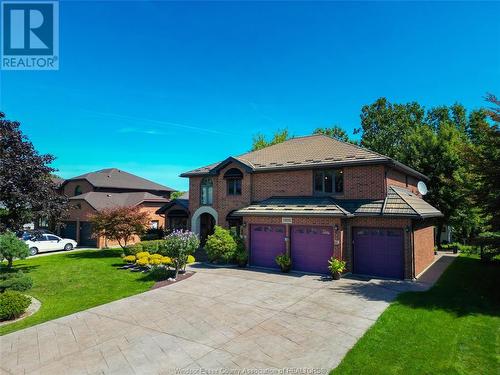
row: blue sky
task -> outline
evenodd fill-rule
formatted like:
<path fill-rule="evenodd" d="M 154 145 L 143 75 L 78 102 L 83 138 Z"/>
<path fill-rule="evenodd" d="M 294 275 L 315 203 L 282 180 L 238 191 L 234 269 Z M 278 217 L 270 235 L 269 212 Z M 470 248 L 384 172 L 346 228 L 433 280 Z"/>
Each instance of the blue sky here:
<path fill-rule="evenodd" d="M 295 136 L 309 134 L 317 127 L 338 124 L 350 132 L 358 126 L 361 106 L 384 96 L 395 102 L 417 101 L 427 107 L 460 102 L 470 109 L 485 105 L 482 98 L 486 91 L 500 93 L 500 24 L 496 18 L 500 12 L 500 3 L 411 3 L 407 2 L 319 3 L 225 3 L 119 2 L 77 2 L 61 1 L 60 6 L 60 70 L 51 72 L 1 71 L 0 106 L 9 118 L 21 121 L 23 130 L 40 151 L 54 154 L 59 174 L 66 178 L 100 168 L 117 167 L 178 189 L 187 189 L 187 180 L 178 177 L 180 172 L 248 151 L 254 133 L 271 134 L 275 129 L 287 127 Z"/>

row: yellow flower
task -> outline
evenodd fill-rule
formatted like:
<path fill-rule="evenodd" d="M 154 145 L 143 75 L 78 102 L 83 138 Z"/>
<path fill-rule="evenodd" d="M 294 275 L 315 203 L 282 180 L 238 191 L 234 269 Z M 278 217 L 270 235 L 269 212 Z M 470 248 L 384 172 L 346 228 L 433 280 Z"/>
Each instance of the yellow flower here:
<path fill-rule="evenodd" d="M 147 258 L 151 255 L 150 254 L 149 252 L 138 252 L 136 255 L 137 259 L 146 258 Z"/>
<path fill-rule="evenodd" d="M 160 259 L 160 261 L 163 257 L 161 254 L 152 254 L 150 257 L 150 259 Z"/>
<path fill-rule="evenodd" d="M 123 257 L 123 260 L 128 263 L 134 263 L 136 261 L 136 257 L 133 255 L 130 255 Z"/>
<path fill-rule="evenodd" d="M 137 259 L 136 264 L 140 266 L 145 266 L 149 264 L 149 258 L 147 257 L 144 257 Z"/>
<path fill-rule="evenodd" d="M 187 264 L 190 264 L 195 262 L 195 257 L 191 255 L 189 255 L 187 259 Z"/>
<path fill-rule="evenodd" d="M 163 258 L 162 256 L 161 263 L 165 265 L 169 265 L 172 264 L 172 261 L 170 257 L 168 257 L 164 256 Z"/>

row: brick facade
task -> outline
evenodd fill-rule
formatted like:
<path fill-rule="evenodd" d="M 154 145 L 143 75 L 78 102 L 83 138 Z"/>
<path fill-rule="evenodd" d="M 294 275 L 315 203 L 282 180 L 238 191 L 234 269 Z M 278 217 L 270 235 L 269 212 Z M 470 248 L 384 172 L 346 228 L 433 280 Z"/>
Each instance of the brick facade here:
<path fill-rule="evenodd" d="M 272 196 L 309 196 L 313 195 L 313 170 L 295 170 L 297 171 L 267 172 L 255 173 L 253 176 L 253 190 L 252 201 L 260 201 L 268 198 Z"/>
<path fill-rule="evenodd" d="M 434 258 L 434 227 L 428 223 L 423 223 L 427 226 L 420 227 L 420 225 L 415 228 L 413 237 L 415 258 L 415 276 L 417 276 L 429 266 L 433 262 Z"/>
<path fill-rule="evenodd" d="M 393 185 L 391 186 L 396 186 L 404 188 L 421 197 L 421 195 L 418 191 L 417 187 L 418 181 L 415 177 L 405 174 L 392 168 L 386 168 L 386 183 L 387 187 Z"/>
<path fill-rule="evenodd" d="M 365 166 L 348 167 L 344 168 L 344 192 L 343 197 L 347 199 L 383 199 L 386 195 L 386 190 L 384 178 L 384 172 L 385 174 L 384 166 L 380 165 L 369 165 Z"/>

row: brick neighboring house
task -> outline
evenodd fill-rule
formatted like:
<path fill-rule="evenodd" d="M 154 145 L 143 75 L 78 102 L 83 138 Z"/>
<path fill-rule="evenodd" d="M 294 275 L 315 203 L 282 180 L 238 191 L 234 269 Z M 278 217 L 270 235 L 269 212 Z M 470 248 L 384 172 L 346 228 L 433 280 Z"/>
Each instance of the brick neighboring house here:
<path fill-rule="evenodd" d="M 428 179 L 424 175 L 390 158 L 363 148 L 322 135 L 293 138 L 285 142 L 184 173 L 180 176 L 189 178 L 189 201 L 183 210 L 189 227 L 204 240 L 216 224 L 226 227 L 239 227 L 250 253 L 249 265 L 276 268 L 274 257 L 281 252 L 290 253 L 295 271 L 327 273 L 327 260 L 333 255 L 346 260 L 348 269 L 354 273 L 393 278 L 410 279 L 419 275 L 434 259 L 433 218 L 443 214 L 423 200 L 417 189 L 417 181 Z M 163 206 L 162 212 L 167 218 L 171 210 L 182 210 L 181 205 Z"/>
<path fill-rule="evenodd" d="M 149 213 L 151 220 L 150 224 L 151 228 L 165 227 L 165 218 L 155 213 L 157 210 L 168 202 L 171 194 L 175 190 L 121 170 L 114 168 L 110 168 L 89 173 L 66 180 L 60 186 L 61 193 L 69 197 L 71 208 L 68 216 L 64 221 L 60 231 L 62 236 L 76 240 L 80 246 L 100 247 L 113 246 L 118 244 L 108 241 L 104 237 L 93 238 L 92 233 L 92 227 L 90 221 L 91 215 L 102 209 L 115 207 L 136 206 Z M 135 237 L 134 242 L 139 240 Z"/>

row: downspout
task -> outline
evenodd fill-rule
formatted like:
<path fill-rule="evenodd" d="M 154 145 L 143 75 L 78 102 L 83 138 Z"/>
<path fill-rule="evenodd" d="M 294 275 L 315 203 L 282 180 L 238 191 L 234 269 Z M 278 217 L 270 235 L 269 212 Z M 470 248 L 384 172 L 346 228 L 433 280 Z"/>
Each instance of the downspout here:
<path fill-rule="evenodd" d="M 410 221 L 410 242 L 412 257 L 412 273 L 411 278 L 416 281 L 416 277 L 415 258 L 414 239 L 413 221 Z"/>

